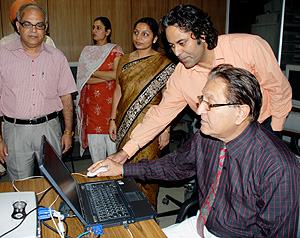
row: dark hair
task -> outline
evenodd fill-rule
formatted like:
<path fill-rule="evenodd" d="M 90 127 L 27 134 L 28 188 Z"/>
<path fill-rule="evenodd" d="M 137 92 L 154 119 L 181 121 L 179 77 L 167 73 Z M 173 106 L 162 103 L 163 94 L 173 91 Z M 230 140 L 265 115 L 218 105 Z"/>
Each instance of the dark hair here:
<path fill-rule="evenodd" d="M 171 10 L 168 14 L 161 19 L 161 24 L 164 33 L 168 26 L 178 26 L 182 30 L 187 32 L 190 31 L 194 35 L 197 40 L 197 44 L 201 44 L 200 38 L 206 41 L 209 50 L 213 49 L 217 46 L 218 34 L 217 30 L 213 27 L 213 23 L 207 13 L 204 12 L 200 9 L 192 5 L 188 4 L 184 4 L 177 6 Z"/>
<path fill-rule="evenodd" d="M 236 68 L 229 64 L 222 64 L 212 69 L 208 76 L 209 80 L 221 79 L 227 86 L 226 93 L 226 97 L 230 103 L 237 103 L 249 105 L 250 109 L 249 118 L 251 122 L 257 121 L 259 116 L 262 104 L 262 95 L 259 84 L 255 76 L 248 71 L 240 68 Z"/>
<path fill-rule="evenodd" d="M 103 24 L 105 27 L 105 31 L 110 30 L 111 30 L 110 34 L 107 37 L 107 42 L 110 43 L 111 43 L 111 38 L 110 40 L 112 30 L 111 27 L 111 23 L 109 19 L 105 17 L 97 17 L 94 21 L 94 22 L 98 20 L 100 20 Z M 98 43 L 95 40 L 94 39 L 94 44 Z"/>
<path fill-rule="evenodd" d="M 154 18 L 150 17 L 146 17 L 139 19 L 134 25 L 134 29 L 135 29 L 138 23 L 146 23 L 149 27 L 151 30 L 153 34 L 153 38 L 157 37 L 158 38 L 159 38 L 159 27 L 157 22 Z M 152 48 L 156 50 L 158 47 L 158 40 L 156 42 L 152 44 Z"/>
<path fill-rule="evenodd" d="M 23 10 L 24 9 L 27 7 L 35 8 L 41 10 L 39 11 L 43 12 L 45 18 L 44 23 L 47 23 L 47 16 L 46 12 L 41 6 L 34 4 L 30 3 L 32 4 L 25 4 L 20 7 L 18 12 L 17 15 L 17 21 L 20 22 L 21 22 L 21 13 Z"/>

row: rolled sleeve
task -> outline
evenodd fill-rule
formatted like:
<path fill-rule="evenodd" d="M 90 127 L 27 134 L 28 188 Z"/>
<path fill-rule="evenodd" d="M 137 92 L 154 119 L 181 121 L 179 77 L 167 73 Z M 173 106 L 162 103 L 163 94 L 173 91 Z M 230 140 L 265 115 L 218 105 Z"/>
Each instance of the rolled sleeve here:
<path fill-rule="evenodd" d="M 282 131 L 284 123 L 292 107 L 292 90 L 290 85 L 287 79 L 282 72 L 275 57 L 271 48 L 268 43 L 259 37 L 256 37 L 255 45 L 253 55 L 255 63 L 255 73 L 254 73 L 260 84 L 263 96 L 263 103 L 259 120 L 260 123 L 268 117 L 272 115 L 272 120 L 271 124 L 273 131 Z"/>

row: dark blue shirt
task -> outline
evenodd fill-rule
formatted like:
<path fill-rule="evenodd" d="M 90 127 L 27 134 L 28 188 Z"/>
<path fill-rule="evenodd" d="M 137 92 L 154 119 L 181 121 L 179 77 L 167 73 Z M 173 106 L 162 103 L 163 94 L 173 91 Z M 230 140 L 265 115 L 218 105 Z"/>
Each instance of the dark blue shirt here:
<path fill-rule="evenodd" d="M 221 237 L 296 237 L 297 233 L 299 202 L 300 166 L 294 155 L 282 141 L 262 127 L 257 123 L 250 123 L 248 127 L 235 139 L 226 144 L 227 150 L 224 166 L 214 204 L 207 221 L 206 226 L 211 233 Z M 204 136 L 198 131 L 186 144 L 179 149 L 157 160 L 149 161 L 145 159 L 133 164 L 124 164 L 123 175 L 135 177 L 145 180 L 155 179 L 164 180 L 178 180 L 190 178 L 196 175 L 198 184 L 199 202 L 200 208 L 206 197 L 218 167 L 218 161 L 219 153 L 222 142 L 216 139 Z"/>

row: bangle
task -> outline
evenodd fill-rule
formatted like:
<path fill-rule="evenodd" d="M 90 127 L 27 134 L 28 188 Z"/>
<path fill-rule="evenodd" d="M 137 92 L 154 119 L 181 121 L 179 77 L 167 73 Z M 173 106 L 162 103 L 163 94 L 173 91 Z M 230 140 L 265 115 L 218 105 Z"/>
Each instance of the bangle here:
<path fill-rule="evenodd" d="M 116 119 L 110 118 L 109 121 L 116 121 Z"/>
<path fill-rule="evenodd" d="M 165 131 L 166 133 L 170 133 L 171 132 L 166 129 Z"/>
<path fill-rule="evenodd" d="M 65 130 L 64 133 L 65 134 L 73 136 L 74 134 L 73 130 L 72 132 L 70 132 Z"/>

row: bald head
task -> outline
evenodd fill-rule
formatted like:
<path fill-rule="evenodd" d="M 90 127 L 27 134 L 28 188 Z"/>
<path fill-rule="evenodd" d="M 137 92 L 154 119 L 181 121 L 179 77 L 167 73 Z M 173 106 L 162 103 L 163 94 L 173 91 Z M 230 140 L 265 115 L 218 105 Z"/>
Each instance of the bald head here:
<path fill-rule="evenodd" d="M 31 12 L 29 11 L 34 10 L 40 12 L 44 15 L 44 21 L 42 22 L 47 23 L 47 15 L 44 9 L 41 7 L 35 4 L 24 4 L 26 5 L 22 5 L 19 10 L 17 14 L 17 21 L 20 22 L 21 22 L 23 15 L 24 17 L 25 12 Z"/>

